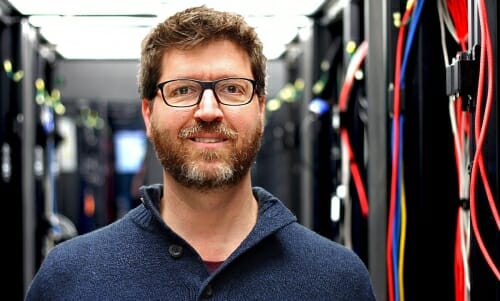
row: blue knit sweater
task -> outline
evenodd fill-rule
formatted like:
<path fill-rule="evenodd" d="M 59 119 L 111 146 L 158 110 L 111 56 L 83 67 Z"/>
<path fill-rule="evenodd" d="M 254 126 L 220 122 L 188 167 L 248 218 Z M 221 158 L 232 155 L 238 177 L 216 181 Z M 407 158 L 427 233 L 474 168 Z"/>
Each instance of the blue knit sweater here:
<path fill-rule="evenodd" d="M 363 263 L 355 253 L 339 244 L 325 238 L 297 223 L 295 216 L 276 198 L 262 188 L 254 187 L 254 194 L 259 203 L 258 220 L 253 230 L 232 255 L 213 273 L 209 273 L 201 258 L 189 244 L 171 230 L 161 219 L 158 208 L 162 192 L 162 185 L 142 187 L 143 203 L 112 224 L 90 233 L 84 234 L 56 245 L 46 257 L 34 278 L 26 295 L 25 301 L 39 300 L 213 300 L 375 300 L 368 271 Z"/>

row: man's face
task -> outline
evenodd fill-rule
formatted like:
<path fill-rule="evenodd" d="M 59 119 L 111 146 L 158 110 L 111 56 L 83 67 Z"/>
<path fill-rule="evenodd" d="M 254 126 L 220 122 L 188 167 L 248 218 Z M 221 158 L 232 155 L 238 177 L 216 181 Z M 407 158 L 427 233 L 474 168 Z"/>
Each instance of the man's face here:
<path fill-rule="evenodd" d="M 159 92 L 155 99 L 154 110 L 150 111 L 143 101 L 143 112 L 148 136 L 154 144 L 159 159 L 168 175 L 184 186 L 202 189 L 226 187 L 239 183 L 248 173 L 258 151 L 263 130 L 264 100 L 254 95 L 251 103 L 241 106 L 226 106 L 217 102 L 212 90 L 207 89 L 203 93 L 203 98 L 198 105 L 186 108 L 177 108 L 166 106 Z M 186 78 L 207 81 L 230 77 L 243 77 L 253 79 L 247 54 L 235 44 L 227 41 L 218 41 L 190 50 L 171 50 L 164 55 L 160 82 L 180 78 Z"/>

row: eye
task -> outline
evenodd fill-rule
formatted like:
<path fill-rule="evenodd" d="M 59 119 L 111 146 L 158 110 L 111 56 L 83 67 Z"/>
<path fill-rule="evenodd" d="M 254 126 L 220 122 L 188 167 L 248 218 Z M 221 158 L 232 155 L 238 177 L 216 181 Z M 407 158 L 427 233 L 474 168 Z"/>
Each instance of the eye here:
<path fill-rule="evenodd" d="M 184 97 L 193 95 L 197 95 L 200 89 L 199 85 L 198 83 L 189 81 L 182 80 L 180 81 L 174 81 L 170 82 L 164 87 L 165 89 L 166 95 L 171 98 L 180 97 Z"/>
<path fill-rule="evenodd" d="M 246 84 L 244 81 L 234 80 L 227 80 L 219 82 L 219 86 L 217 90 L 222 93 L 227 94 L 245 94 L 246 89 Z"/>
<path fill-rule="evenodd" d="M 239 87 L 235 85 L 230 85 L 225 88 L 226 92 L 231 93 L 237 93 L 241 92 L 241 87 Z"/>
<path fill-rule="evenodd" d="M 177 88 L 174 92 L 174 96 L 176 94 L 181 94 L 179 95 L 185 94 L 189 94 L 189 93 L 191 89 L 190 87 L 184 86 L 185 87 L 181 87 Z"/>

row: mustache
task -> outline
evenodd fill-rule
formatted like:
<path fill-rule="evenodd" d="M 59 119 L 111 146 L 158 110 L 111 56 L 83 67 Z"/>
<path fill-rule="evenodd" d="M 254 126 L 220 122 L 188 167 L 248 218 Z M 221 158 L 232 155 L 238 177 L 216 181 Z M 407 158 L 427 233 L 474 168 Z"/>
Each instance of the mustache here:
<path fill-rule="evenodd" d="M 201 133 L 216 133 L 224 136 L 229 139 L 236 139 L 238 135 L 237 132 L 225 126 L 219 122 L 199 122 L 192 126 L 186 127 L 181 129 L 178 135 L 179 138 L 183 139 L 187 139 Z"/>

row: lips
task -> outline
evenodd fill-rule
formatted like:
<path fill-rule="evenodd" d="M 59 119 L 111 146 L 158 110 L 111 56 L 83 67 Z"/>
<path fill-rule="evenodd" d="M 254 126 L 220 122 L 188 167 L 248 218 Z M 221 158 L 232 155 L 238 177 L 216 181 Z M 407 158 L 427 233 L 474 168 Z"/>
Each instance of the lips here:
<path fill-rule="evenodd" d="M 227 139 L 215 138 L 194 138 L 190 139 L 196 142 L 205 143 L 216 143 L 225 141 Z"/>

